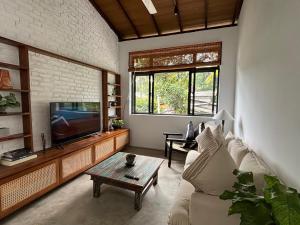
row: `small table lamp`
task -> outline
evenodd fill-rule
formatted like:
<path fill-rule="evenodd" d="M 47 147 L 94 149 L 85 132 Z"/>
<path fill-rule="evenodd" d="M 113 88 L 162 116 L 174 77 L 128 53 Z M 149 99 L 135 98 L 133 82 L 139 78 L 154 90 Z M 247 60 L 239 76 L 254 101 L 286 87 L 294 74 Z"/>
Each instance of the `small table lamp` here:
<path fill-rule="evenodd" d="M 226 110 L 223 109 L 219 111 L 213 118 L 213 119 L 217 120 L 221 120 L 222 122 L 222 129 L 224 133 L 225 120 L 232 121 L 234 120 L 234 117 Z"/>

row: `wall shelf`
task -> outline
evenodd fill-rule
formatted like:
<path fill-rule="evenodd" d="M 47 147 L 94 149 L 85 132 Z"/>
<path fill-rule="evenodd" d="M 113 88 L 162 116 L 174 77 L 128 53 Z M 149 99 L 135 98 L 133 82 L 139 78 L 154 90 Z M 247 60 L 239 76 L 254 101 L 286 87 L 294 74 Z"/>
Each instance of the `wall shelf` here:
<path fill-rule="evenodd" d="M 121 111 L 121 78 L 119 74 L 111 73 L 107 71 L 103 71 L 102 74 L 102 85 L 103 115 L 103 129 L 104 131 L 108 131 L 110 127 L 109 126 L 110 123 L 112 119 L 120 119 L 122 118 Z M 116 102 L 116 106 L 108 106 L 109 98 L 110 97 L 116 97 L 116 100 L 113 102 Z M 111 109 L 115 109 L 115 115 L 113 116 L 109 116 L 108 114 L 108 110 Z M 108 76 L 113 76 L 115 77 L 115 81 L 114 83 L 108 82 Z M 114 94 L 109 94 L 109 86 L 113 86 L 115 90 Z"/>
<path fill-rule="evenodd" d="M 4 89 L 0 88 L 0 91 L 11 92 L 18 92 L 25 93 L 29 93 L 29 90 L 19 89 Z"/>
<path fill-rule="evenodd" d="M 21 133 L 17 134 L 14 134 L 1 137 L 0 138 L 0 142 L 2 142 L 16 139 L 25 138 L 31 137 L 31 136 L 30 134 L 26 134 Z"/>
<path fill-rule="evenodd" d="M 31 114 L 28 112 L 25 113 L 21 112 L 0 112 L 0 116 L 8 116 L 21 115 L 26 116 Z"/>

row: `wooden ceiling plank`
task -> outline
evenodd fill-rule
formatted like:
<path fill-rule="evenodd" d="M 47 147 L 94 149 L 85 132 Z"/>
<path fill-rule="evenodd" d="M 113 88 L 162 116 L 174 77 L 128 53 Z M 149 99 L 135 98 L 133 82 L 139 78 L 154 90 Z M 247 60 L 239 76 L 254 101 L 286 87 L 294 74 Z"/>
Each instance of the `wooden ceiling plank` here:
<path fill-rule="evenodd" d="M 205 10 L 204 8 L 205 16 L 205 27 L 207 30 L 208 26 L 208 0 L 204 0 L 204 4 Z"/>
<path fill-rule="evenodd" d="M 175 0 L 175 6 L 173 7 L 177 7 L 177 11 L 178 9 L 177 13 L 178 13 L 176 16 L 177 18 L 180 31 L 181 33 L 183 30 L 183 29 L 181 17 L 179 8 L 178 3 L 178 2 L 179 1 Z"/>
<path fill-rule="evenodd" d="M 209 30 L 220 29 L 222 28 L 235 27 L 238 25 L 236 24 L 233 25 L 231 24 L 227 25 L 224 25 L 212 27 L 204 28 L 202 28 L 191 30 L 179 32 L 168 33 L 166 34 L 161 34 L 160 37 L 165 36 L 175 35 L 178 34 L 191 33 L 200 31 Z M 157 37 L 159 36 L 156 35 L 153 35 L 149 36 L 137 38 L 133 38 L 120 40 L 122 41 L 120 42 L 126 41 L 130 41 L 132 40 L 143 39 Z"/>
<path fill-rule="evenodd" d="M 141 36 L 139 32 L 133 22 L 126 10 L 120 0 L 116 0 L 116 1 L 121 9 L 125 15 L 127 19 L 131 25 L 133 29 L 134 30 L 137 37 L 140 38 Z"/>
<path fill-rule="evenodd" d="M 241 8 L 243 3 L 243 0 L 236 0 L 236 2 L 234 12 L 232 19 L 232 25 L 234 25 L 240 13 Z"/>
<path fill-rule="evenodd" d="M 161 32 L 157 22 L 154 15 L 151 14 L 150 16 L 151 16 L 153 23 L 155 27 L 156 31 L 158 35 L 161 35 Z"/>
<path fill-rule="evenodd" d="M 123 39 L 119 32 L 117 30 L 106 15 L 95 1 L 96 0 L 89 0 L 89 1 L 92 5 L 97 11 L 100 15 L 105 21 L 108 25 L 113 31 L 117 36 L 120 42 Z"/>

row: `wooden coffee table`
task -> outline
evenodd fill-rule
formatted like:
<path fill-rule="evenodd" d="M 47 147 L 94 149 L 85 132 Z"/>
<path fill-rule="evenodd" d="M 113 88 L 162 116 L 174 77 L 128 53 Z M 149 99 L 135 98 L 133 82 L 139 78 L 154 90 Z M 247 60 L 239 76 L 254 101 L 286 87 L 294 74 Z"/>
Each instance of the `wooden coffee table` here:
<path fill-rule="evenodd" d="M 135 198 L 134 205 L 136 210 L 140 210 L 142 206 L 142 202 L 143 198 L 152 185 L 156 185 L 158 180 L 158 171 L 160 167 L 164 160 L 162 159 L 151 157 L 136 155 L 135 166 L 131 167 L 125 167 L 126 157 L 127 153 L 119 152 L 95 166 L 88 170 L 85 174 L 91 175 L 91 180 L 93 180 L 93 196 L 97 198 L 100 196 L 100 189 L 102 184 L 106 184 L 130 190 L 135 192 Z M 139 180 L 130 179 L 125 177 L 125 175 L 129 175 L 139 177 Z"/>

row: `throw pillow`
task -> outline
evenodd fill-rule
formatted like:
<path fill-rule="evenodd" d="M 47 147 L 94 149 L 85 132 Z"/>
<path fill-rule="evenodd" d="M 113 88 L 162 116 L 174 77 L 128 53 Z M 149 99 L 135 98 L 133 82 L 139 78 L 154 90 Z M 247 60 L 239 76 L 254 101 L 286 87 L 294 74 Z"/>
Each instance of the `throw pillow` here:
<path fill-rule="evenodd" d="M 228 151 L 233 159 L 238 168 L 239 167 L 245 155 L 249 152 L 248 147 L 247 147 L 243 144 L 242 140 L 238 139 L 234 139 L 230 141 L 229 140 L 228 147 Z"/>
<path fill-rule="evenodd" d="M 215 139 L 219 146 L 222 146 L 220 145 L 224 144 L 225 140 L 222 129 L 222 127 L 223 126 L 219 125 L 214 129 L 213 129 L 212 133 Z"/>
<path fill-rule="evenodd" d="M 236 179 L 232 173 L 236 166 L 229 153 L 226 148 L 228 146 L 222 145 L 215 153 L 211 155 L 207 149 L 203 150 L 203 151 L 197 158 L 183 173 L 182 177 L 189 182 L 194 186 L 197 192 L 203 192 L 207 194 L 218 196 L 224 192 L 224 190 L 231 190 L 233 184 Z"/>
<path fill-rule="evenodd" d="M 201 152 L 205 149 L 209 150 L 210 154 L 211 152 L 215 152 L 218 148 L 219 146 L 214 137 L 209 127 L 208 126 L 205 130 L 196 137 L 196 140 L 198 144 L 198 151 Z"/>

